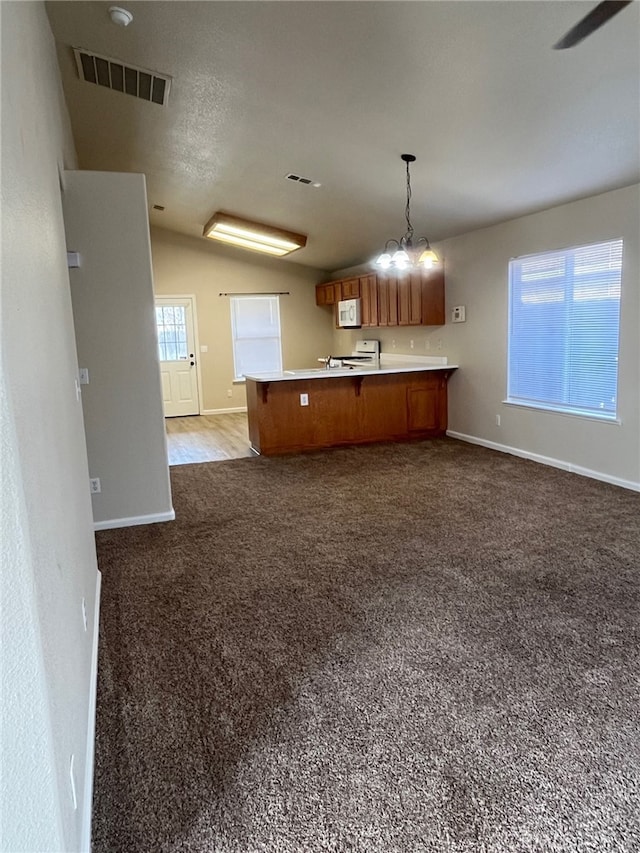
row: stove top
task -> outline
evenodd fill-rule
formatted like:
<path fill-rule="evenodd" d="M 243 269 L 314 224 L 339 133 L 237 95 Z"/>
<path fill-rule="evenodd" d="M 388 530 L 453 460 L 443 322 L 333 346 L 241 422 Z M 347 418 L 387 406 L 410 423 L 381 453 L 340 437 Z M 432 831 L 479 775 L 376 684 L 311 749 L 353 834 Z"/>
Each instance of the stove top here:
<path fill-rule="evenodd" d="M 352 367 L 370 367 L 374 368 L 379 366 L 380 344 L 379 340 L 364 340 L 356 342 L 355 349 L 352 353 L 348 355 L 330 356 L 324 359 L 318 359 L 326 364 L 328 368 Z"/>

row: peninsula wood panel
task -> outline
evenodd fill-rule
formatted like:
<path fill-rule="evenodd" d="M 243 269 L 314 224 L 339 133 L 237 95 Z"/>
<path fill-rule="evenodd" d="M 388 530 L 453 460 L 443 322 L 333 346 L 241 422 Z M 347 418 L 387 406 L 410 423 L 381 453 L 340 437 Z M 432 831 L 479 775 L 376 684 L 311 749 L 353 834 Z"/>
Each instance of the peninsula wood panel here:
<path fill-rule="evenodd" d="M 352 376 L 265 382 L 247 379 L 247 394 L 249 433 L 252 446 L 262 454 L 269 455 L 341 445 L 444 435 L 447 427 L 447 380 L 452 370 L 443 370 L 396 374 L 358 373 Z M 300 394 L 308 394 L 309 406 L 300 406 Z"/>

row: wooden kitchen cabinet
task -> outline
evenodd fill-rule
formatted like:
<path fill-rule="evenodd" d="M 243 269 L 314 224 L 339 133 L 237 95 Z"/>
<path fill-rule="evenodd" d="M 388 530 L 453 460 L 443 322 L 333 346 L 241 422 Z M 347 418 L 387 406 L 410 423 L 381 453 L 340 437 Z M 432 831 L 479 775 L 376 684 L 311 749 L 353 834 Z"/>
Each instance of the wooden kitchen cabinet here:
<path fill-rule="evenodd" d="M 398 325 L 444 325 L 445 321 L 444 298 L 444 273 L 442 269 L 427 272 L 410 274 L 398 277 Z"/>
<path fill-rule="evenodd" d="M 322 376 L 312 379 L 263 381 L 247 378 L 246 383 L 250 445 L 258 452 L 266 456 L 343 445 L 445 436 L 447 425 L 447 382 L 454 369 L 444 368 L 439 370 L 379 374 L 374 371 L 357 373 L 349 376 Z M 301 393 L 308 394 L 308 406 L 300 406 Z"/>
<path fill-rule="evenodd" d="M 422 325 L 445 325 L 445 297 L 444 270 L 440 268 L 430 271 L 423 275 L 421 283 Z"/>
<path fill-rule="evenodd" d="M 361 323 L 362 327 L 375 327 L 379 326 L 377 276 L 374 274 L 359 278 L 361 305 Z"/>
<path fill-rule="evenodd" d="M 316 304 L 320 306 L 331 305 L 336 305 L 340 300 L 360 297 L 360 278 L 349 278 L 351 279 L 339 280 L 316 285 Z"/>
<path fill-rule="evenodd" d="M 422 320 L 421 278 L 420 274 L 411 274 L 398 277 L 398 325 L 402 326 L 407 325 L 420 325 Z"/>
<path fill-rule="evenodd" d="M 316 305 L 336 305 L 342 299 L 361 298 L 362 328 L 420 325 L 445 325 L 444 270 L 440 267 L 429 271 L 402 274 L 394 273 L 370 274 L 358 277 L 330 282 L 316 286 Z"/>
<path fill-rule="evenodd" d="M 340 281 L 340 292 L 341 294 L 339 298 L 343 300 L 348 299 L 361 297 L 361 283 L 362 279 L 358 278 L 351 278 Z"/>
<path fill-rule="evenodd" d="M 398 326 L 398 277 L 394 274 L 377 275 L 378 315 L 378 325 L 381 327 L 394 326 Z"/>
<path fill-rule="evenodd" d="M 316 305 L 321 306 L 332 305 L 336 304 L 339 299 L 338 291 L 340 282 L 330 282 L 327 283 L 316 285 Z"/>

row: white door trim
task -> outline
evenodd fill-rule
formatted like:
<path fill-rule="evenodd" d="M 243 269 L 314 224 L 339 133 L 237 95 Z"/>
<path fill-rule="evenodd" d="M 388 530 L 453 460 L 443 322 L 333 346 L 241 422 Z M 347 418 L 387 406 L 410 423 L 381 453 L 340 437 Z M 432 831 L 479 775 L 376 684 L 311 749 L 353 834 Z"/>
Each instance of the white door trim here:
<path fill-rule="evenodd" d="M 198 393 L 198 414 L 203 414 L 203 400 L 202 377 L 200 369 L 200 356 L 199 331 L 197 311 L 196 295 L 175 293 L 168 294 L 155 292 L 154 295 L 155 305 L 158 299 L 165 299 L 190 300 L 191 304 L 191 311 L 193 323 L 194 341 L 196 366 L 196 374 Z"/>

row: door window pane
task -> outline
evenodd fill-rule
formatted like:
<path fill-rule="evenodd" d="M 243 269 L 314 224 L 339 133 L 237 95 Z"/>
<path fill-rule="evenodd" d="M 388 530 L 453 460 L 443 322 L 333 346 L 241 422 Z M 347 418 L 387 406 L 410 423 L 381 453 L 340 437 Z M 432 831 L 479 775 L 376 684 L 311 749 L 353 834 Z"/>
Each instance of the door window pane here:
<path fill-rule="evenodd" d="M 156 308 L 156 320 L 159 351 L 159 357 L 161 361 L 187 360 L 186 312 L 184 306 L 163 306 Z"/>

